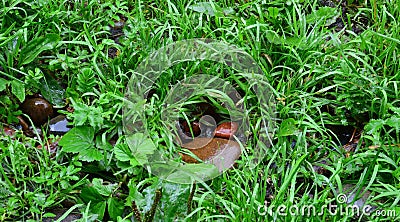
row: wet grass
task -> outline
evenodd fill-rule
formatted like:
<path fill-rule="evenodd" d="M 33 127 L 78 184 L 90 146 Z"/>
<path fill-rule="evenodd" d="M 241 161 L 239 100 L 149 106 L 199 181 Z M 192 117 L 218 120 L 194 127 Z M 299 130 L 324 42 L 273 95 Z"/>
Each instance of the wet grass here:
<path fill-rule="evenodd" d="M 399 168 L 400 120 L 399 89 L 400 77 L 398 52 L 400 35 L 398 20 L 400 16 L 399 1 L 342 1 L 341 5 L 332 1 L 223 1 L 199 4 L 194 1 L 43 1 L 27 2 L 11 0 L 0 3 L 0 118 L 3 127 L 18 126 L 19 105 L 26 97 L 43 91 L 43 81 L 53 77 L 65 91 L 64 97 L 68 104 L 58 112 L 66 113 L 75 129 L 53 155 L 36 147 L 63 136 L 47 135 L 41 137 L 37 131 L 29 138 L 20 130 L 10 137 L 3 134 L 0 138 L 0 221 L 12 220 L 37 221 L 63 215 L 84 221 L 107 220 L 158 220 L 174 219 L 253 221 L 289 220 L 302 221 L 398 220 L 400 215 L 399 203 L 400 175 Z M 151 175 L 134 160 L 122 155 L 127 148 L 122 125 L 122 111 L 124 92 L 129 79 L 140 62 L 152 52 L 172 42 L 194 38 L 209 38 L 236 45 L 251 55 L 262 68 L 273 89 L 276 100 L 277 126 L 274 142 L 260 165 L 249 170 L 246 157 L 242 157 L 235 168 L 212 180 L 192 186 L 166 183 Z M 244 105 L 250 116 L 250 128 L 256 129 L 260 118 L 257 104 L 247 82 L 237 78 L 234 72 L 220 64 L 209 62 L 188 62 L 171 67 L 158 81 L 152 92 L 153 97 L 146 105 L 147 129 L 157 147 L 174 153 L 175 149 L 170 131 L 163 127 L 160 108 L 171 87 L 184 77 L 201 73 L 216 75 L 228 81 L 247 99 Z M 347 206 L 336 199 L 343 195 L 348 184 L 354 184 L 353 193 L 358 197 L 368 194 L 364 204 L 373 207 L 374 211 L 369 215 L 356 216 L 328 209 L 333 205 Z M 212 103 L 222 120 L 226 117 L 217 99 Z M 301 209 L 315 207 L 317 215 L 302 214 Z M 213 100 L 202 97 L 189 100 L 194 103 Z M 251 140 L 245 150 L 251 153 L 255 141 Z M 189 105 L 181 108 L 191 118 Z M 66 111 L 66 107 L 74 108 L 73 113 Z"/>

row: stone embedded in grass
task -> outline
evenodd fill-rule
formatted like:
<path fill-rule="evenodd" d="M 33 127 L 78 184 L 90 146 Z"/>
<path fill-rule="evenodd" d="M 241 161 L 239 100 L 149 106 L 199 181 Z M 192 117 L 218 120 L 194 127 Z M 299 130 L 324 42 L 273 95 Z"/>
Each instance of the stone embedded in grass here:
<path fill-rule="evenodd" d="M 51 104 L 46 100 L 42 98 L 33 98 L 29 99 L 26 99 L 21 105 L 21 110 L 30 117 L 32 121 L 35 125 L 39 126 L 45 123 L 48 119 L 50 117 L 53 115 L 53 109 Z"/>
<path fill-rule="evenodd" d="M 218 126 L 215 130 L 215 137 L 218 137 L 228 139 L 230 138 L 237 132 L 238 128 L 238 124 L 235 122 L 225 122 L 218 125 Z"/>
<path fill-rule="evenodd" d="M 193 149 L 188 149 L 196 156 L 203 161 L 213 164 L 218 168 L 220 172 L 233 166 L 234 162 L 240 157 L 241 153 L 241 149 L 239 143 L 234 141 L 221 138 L 214 138 L 210 140 L 210 138 L 195 138 L 194 140 L 184 145 L 187 147 L 198 147 L 201 145 L 207 144 L 199 148 Z M 196 159 L 186 154 L 181 154 L 182 160 L 188 163 L 199 163 Z"/>
<path fill-rule="evenodd" d="M 184 132 L 186 136 L 191 137 L 192 132 L 195 137 L 199 135 L 200 133 L 200 125 L 198 121 L 195 121 L 191 123 L 191 125 L 190 127 L 186 121 L 182 121 L 181 124 L 183 128 L 183 132 Z"/>
<path fill-rule="evenodd" d="M 15 135 L 15 130 L 7 126 L 3 126 L 3 133 L 8 136 L 12 136 L 11 137 Z"/>
<path fill-rule="evenodd" d="M 65 115 L 58 115 L 50 120 L 48 124 L 49 132 L 49 133 L 54 134 L 61 135 L 66 133 L 71 129 L 68 125 L 69 122 L 68 121 Z"/>

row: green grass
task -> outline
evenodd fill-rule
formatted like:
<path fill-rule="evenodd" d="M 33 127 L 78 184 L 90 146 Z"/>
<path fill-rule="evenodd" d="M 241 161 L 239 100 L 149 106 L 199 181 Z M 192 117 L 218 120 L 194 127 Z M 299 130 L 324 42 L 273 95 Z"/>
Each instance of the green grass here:
<path fill-rule="evenodd" d="M 167 220 L 300 221 L 346 221 L 361 219 L 350 215 L 332 215 L 326 210 L 319 216 L 279 215 L 278 206 L 314 207 L 318 210 L 331 204 L 337 204 L 336 198 L 347 184 L 355 184 L 354 193 L 361 198 L 365 189 L 369 192 L 367 204 L 393 215 L 380 217 L 375 211 L 362 219 L 394 221 L 399 219 L 400 163 L 400 93 L 399 20 L 400 14 L 399 1 L 347 1 L 346 14 L 342 9 L 322 8 L 321 1 L 313 0 L 289 1 L 237 1 L 229 0 L 199 4 L 195 1 L 34 1 L 30 2 L 7 0 L 0 3 L 0 120 L 3 126 L 18 123 L 19 104 L 28 96 L 40 92 L 54 99 L 64 98 L 75 111 L 67 114 L 75 129 L 66 135 L 55 155 L 37 148 L 56 136 L 28 137 L 19 130 L 12 138 L 2 134 L 0 138 L 0 221 L 36 221 L 55 216 L 55 209 L 69 210 L 64 215 L 81 213 L 81 221 L 111 220 L 126 221 L 141 219 L 163 221 Z M 248 168 L 248 155 L 242 156 L 236 167 L 213 179 L 193 186 L 167 183 L 148 173 L 135 159 L 121 154 L 130 151 L 123 131 L 122 114 L 125 89 L 138 64 L 156 50 L 175 41 L 195 38 L 209 38 L 238 46 L 252 56 L 265 73 L 276 99 L 276 131 L 273 142 L 261 163 L 253 169 Z M 163 101 L 173 86 L 186 76 L 192 76 L 200 73 L 214 75 L 228 81 L 245 99 L 243 105 L 249 116 L 250 130 L 256 135 L 262 113 L 249 83 L 231 68 L 214 62 L 202 61 L 177 64 L 164 72 L 153 87 L 154 93 L 144 106 L 147 130 L 157 148 L 166 151 L 169 156 L 177 152 L 173 137 L 162 118 Z M 347 152 L 332 133 L 332 127 L 341 126 L 356 127 L 361 134 L 353 152 Z M 179 110 L 182 119 L 194 120 L 190 103 L 209 102 L 226 118 L 226 111 L 220 100 L 204 95 L 188 100 Z M 251 155 L 258 138 L 254 137 L 245 144 L 246 154 Z M 64 94 L 49 94 L 47 85 L 66 90 Z M 345 28 L 336 30 L 335 18 L 343 18 Z M 325 170 L 323 174 L 318 174 L 312 166 L 321 165 Z M 122 29 L 113 28 L 119 20 L 125 20 Z M 49 83 L 50 77 L 55 78 L 59 84 Z M 355 23 L 360 31 L 353 29 Z M 266 212 L 265 205 L 271 210 Z"/>

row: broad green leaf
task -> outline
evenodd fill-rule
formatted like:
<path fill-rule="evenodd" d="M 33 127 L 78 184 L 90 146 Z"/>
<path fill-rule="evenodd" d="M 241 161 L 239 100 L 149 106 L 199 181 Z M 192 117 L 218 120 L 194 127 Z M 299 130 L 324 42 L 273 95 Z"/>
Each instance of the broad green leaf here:
<path fill-rule="evenodd" d="M 97 202 L 100 201 L 105 200 L 105 196 L 104 198 L 93 186 L 87 186 L 83 188 L 82 189 L 80 195 L 80 196 L 85 203 L 87 203 L 91 201 L 93 202 L 93 201 Z"/>
<path fill-rule="evenodd" d="M 187 204 L 182 204 L 187 202 L 190 193 L 190 189 L 191 185 L 174 183 L 164 182 L 162 186 L 163 188 L 163 193 L 160 206 L 163 212 L 165 218 L 172 218 L 176 217 L 177 214 L 180 214 L 185 215 L 187 210 Z"/>
<path fill-rule="evenodd" d="M 281 136 L 285 136 L 294 135 L 298 130 L 296 126 L 296 121 L 292 118 L 288 118 L 290 119 L 286 119 L 281 123 L 278 135 Z"/>
<path fill-rule="evenodd" d="M 90 127 L 84 126 L 79 126 L 73 128 L 65 134 L 59 142 L 59 145 L 63 147 L 62 151 L 66 152 L 70 152 L 75 153 L 81 152 L 87 149 L 95 149 L 94 146 L 94 129 Z"/>
<path fill-rule="evenodd" d="M 30 63 L 42 52 L 46 50 L 53 49 L 57 44 L 60 40 L 60 36 L 56 34 L 47 34 L 47 35 L 43 37 L 39 37 L 32 40 L 21 50 L 19 60 L 19 65 L 24 65 Z"/>
<path fill-rule="evenodd" d="M 8 83 L 8 81 L 2 78 L 0 78 L 0 92 L 6 89 L 6 87 Z"/>
<path fill-rule="evenodd" d="M 43 218 L 52 218 L 56 217 L 56 214 L 48 212 L 48 213 L 43 214 Z"/>
<path fill-rule="evenodd" d="M 98 149 L 93 147 L 94 148 L 89 148 L 80 152 L 79 158 L 80 160 L 90 162 L 94 161 L 98 161 L 102 159 L 103 159 L 103 154 Z"/>
<path fill-rule="evenodd" d="M 150 210 L 153 205 L 155 199 L 155 195 L 158 190 L 162 190 L 162 195 L 159 203 L 157 208 L 161 210 L 157 210 L 155 216 L 155 221 L 163 221 L 167 218 L 176 218 L 180 215 L 185 218 L 187 210 L 187 202 L 190 191 L 191 183 L 190 185 L 186 184 L 169 183 L 165 181 L 161 183 L 154 182 L 151 186 L 146 187 L 142 192 L 143 196 L 138 196 L 136 200 L 137 205 L 146 213 Z M 137 190 L 133 188 L 133 190 Z M 143 200 L 141 201 L 137 199 Z"/>
<path fill-rule="evenodd" d="M 94 190 L 95 189 L 100 194 L 104 196 L 112 196 L 110 195 L 114 192 L 113 191 L 117 186 L 117 184 L 108 184 L 106 185 L 104 184 L 102 179 L 98 178 L 94 178 L 92 182 Z"/>
<path fill-rule="evenodd" d="M 106 207 L 106 203 L 107 205 L 106 201 L 103 201 L 99 202 L 98 200 L 96 201 L 91 202 L 91 208 L 90 206 L 92 213 L 97 214 L 98 214 L 98 219 L 101 221 L 103 218 L 105 213 Z"/>
<path fill-rule="evenodd" d="M 45 78 L 40 79 L 40 84 L 41 82 L 40 89 L 41 93 L 45 99 L 46 99 L 56 108 L 61 108 L 65 106 L 64 95 L 65 97 L 65 91 L 59 84 L 55 79 L 48 75 L 45 75 Z"/>
<path fill-rule="evenodd" d="M 218 169 L 215 165 L 206 163 L 200 163 L 196 164 L 187 164 L 180 166 L 178 170 L 173 173 L 169 174 L 170 172 L 167 173 L 170 175 L 164 175 L 167 176 L 169 181 L 173 181 L 178 183 L 187 184 L 191 183 L 194 181 L 199 181 L 205 179 L 213 178 L 219 175 L 219 173 Z"/>
<path fill-rule="evenodd" d="M 115 221 L 116 221 L 118 216 L 122 216 L 124 210 L 124 206 L 122 202 L 117 199 L 113 197 L 112 197 L 108 199 L 108 212 L 110 217 Z"/>
<path fill-rule="evenodd" d="M 161 187 L 161 183 L 159 182 L 152 182 L 154 183 L 147 187 L 142 191 L 142 192 L 144 199 L 145 200 L 141 202 L 145 205 L 142 205 L 141 207 L 144 212 L 148 212 L 151 208 L 154 202 L 157 189 L 160 189 Z"/>
<path fill-rule="evenodd" d="M 133 155 L 138 162 L 143 165 L 144 164 L 149 162 L 148 156 L 146 155 L 150 155 L 153 154 L 156 149 L 151 139 L 147 138 L 143 133 L 137 133 L 127 137 L 127 142 L 131 150 Z"/>
<path fill-rule="evenodd" d="M 304 44 L 304 41 L 301 41 L 303 40 L 297 37 L 288 37 L 287 39 L 286 37 L 284 42 L 286 45 L 293 46 L 297 46 L 302 47 L 300 46 L 304 47 L 304 46 L 300 44 Z"/>
<path fill-rule="evenodd" d="M 268 41 L 273 44 L 283 44 L 284 40 L 275 32 L 271 31 L 267 31 L 265 34 Z"/>
<path fill-rule="evenodd" d="M 14 80 L 12 82 L 11 80 L 11 85 L 12 89 L 11 90 L 13 95 L 14 95 L 18 98 L 20 102 L 23 102 L 25 99 L 25 88 L 24 83 Z"/>
<path fill-rule="evenodd" d="M 114 147 L 114 152 L 117 159 L 121 161 L 129 161 L 133 158 L 134 158 L 132 154 L 130 149 L 129 148 L 126 144 L 119 144 Z"/>

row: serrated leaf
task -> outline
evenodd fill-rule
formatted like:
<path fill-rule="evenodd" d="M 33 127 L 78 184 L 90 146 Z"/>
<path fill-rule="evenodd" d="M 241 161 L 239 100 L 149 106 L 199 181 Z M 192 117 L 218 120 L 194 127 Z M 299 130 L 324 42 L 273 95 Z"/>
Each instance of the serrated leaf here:
<path fill-rule="evenodd" d="M 392 105 L 390 105 L 389 108 L 391 110 L 397 114 L 398 115 L 400 115 L 400 107 L 395 107 Z"/>
<path fill-rule="evenodd" d="M 6 89 L 6 87 L 8 83 L 8 81 L 2 78 L 0 78 L 0 92 Z"/>
<path fill-rule="evenodd" d="M 156 149 L 156 148 L 153 143 L 152 140 L 147 137 L 142 133 L 137 133 L 126 137 L 128 138 L 127 139 L 127 143 L 131 150 L 133 155 L 138 162 L 143 165 L 144 164 L 149 162 L 148 155 L 150 155 L 154 153 Z"/>
<path fill-rule="evenodd" d="M 144 196 L 139 192 L 137 187 L 136 186 L 135 182 L 132 181 L 134 180 L 130 180 L 128 185 L 129 189 L 129 194 L 126 200 L 125 205 L 128 206 L 132 206 L 132 203 L 135 202 L 139 206 L 141 206 L 145 204 L 144 201 Z"/>
<path fill-rule="evenodd" d="M 54 78 L 50 77 L 52 76 L 45 75 L 45 78 L 40 79 L 40 84 L 41 82 L 40 89 L 41 93 L 45 99 L 49 101 L 55 108 L 61 108 L 65 106 L 64 97 L 65 99 L 65 91 Z"/>
<path fill-rule="evenodd" d="M 386 120 L 386 124 L 391 127 L 396 129 L 400 129 L 400 117 L 394 116 L 392 116 L 392 117 Z"/>
<path fill-rule="evenodd" d="M 115 221 L 116 221 L 118 216 L 122 216 L 124 210 L 124 206 L 122 202 L 117 199 L 113 197 L 112 197 L 110 198 L 109 198 L 107 202 L 108 202 L 108 212 L 110 217 Z"/>
<path fill-rule="evenodd" d="M 385 122 L 384 120 L 380 119 L 374 120 L 376 119 L 374 119 L 370 120 L 370 121 L 367 125 L 366 124 L 364 128 L 367 134 L 374 134 L 384 126 Z"/>
<path fill-rule="evenodd" d="M 93 186 L 87 186 L 83 188 L 82 189 L 80 195 L 83 201 L 87 203 L 91 201 L 95 201 L 96 202 L 105 200 L 105 198 L 101 195 L 100 194 Z"/>
<path fill-rule="evenodd" d="M 106 207 L 106 203 L 107 205 L 106 201 L 100 201 L 102 202 L 94 201 L 93 201 L 91 206 L 90 209 L 91 207 L 91 212 L 95 214 L 98 214 L 98 219 L 101 221 L 103 218 L 105 213 Z"/>
<path fill-rule="evenodd" d="M 78 78 L 77 81 L 78 85 L 77 89 L 81 92 L 84 93 L 89 92 L 93 92 L 93 88 L 96 84 L 96 80 L 93 69 L 87 68 L 83 68 L 81 72 L 78 74 Z"/>
<path fill-rule="evenodd" d="M 94 148 L 91 148 L 81 151 L 79 157 L 80 160 L 89 162 L 102 160 L 103 159 L 103 155 L 100 150 L 97 150 L 99 149 L 92 147 Z"/>
<path fill-rule="evenodd" d="M 132 154 L 130 149 L 129 148 L 126 144 L 119 144 L 114 147 L 114 152 L 117 159 L 121 161 L 129 161 L 133 158 L 134 158 Z"/>
<path fill-rule="evenodd" d="M 13 80 L 12 82 L 11 80 L 11 84 L 12 90 L 11 88 L 12 94 L 16 96 L 20 102 L 23 102 L 25 99 L 25 87 L 24 83 L 18 82 L 20 81 Z"/>
<path fill-rule="evenodd" d="M 77 126 L 81 126 L 85 124 L 87 120 L 87 113 L 84 111 L 88 109 L 88 107 L 87 105 L 82 103 L 76 102 L 71 98 L 71 102 L 74 109 L 74 111 L 71 115 L 73 119 L 75 125 Z"/>
<path fill-rule="evenodd" d="M 19 63 L 21 66 L 30 63 L 42 52 L 46 50 L 53 49 L 57 44 L 60 40 L 60 36 L 56 34 L 47 34 L 47 35 L 43 37 L 39 37 L 32 40 L 21 50 L 19 59 Z"/>
<path fill-rule="evenodd" d="M 79 126 L 73 128 L 65 134 L 59 142 L 59 145 L 63 147 L 61 151 L 76 153 L 81 152 L 87 149 L 95 149 L 94 146 L 94 129 L 90 127 L 84 126 Z"/>
<path fill-rule="evenodd" d="M 98 193 L 104 196 L 111 196 L 111 193 L 112 195 L 114 189 L 116 188 L 117 184 L 108 184 L 106 185 L 104 184 L 102 179 L 98 178 L 94 178 L 92 181 L 93 187 Z"/>
<path fill-rule="evenodd" d="M 74 120 L 74 124 L 78 126 L 81 126 L 88 122 L 90 126 L 95 127 L 93 128 L 100 129 L 103 125 L 103 119 L 104 119 L 102 115 L 103 111 L 102 107 L 89 106 L 85 104 L 79 102 L 75 102 L 71 97 L 71 102 L 74 108 L 74 112 L 70 115 L 73 119 Z"/>
<path fill-rule="evenodd" d="M 96 127 L 99 129 L 102 127 L 103 123 L 103 117 L 102 115 L 103 111 L 102 107 L 91 107 L 93 106 L 89 107 L 89 110 L 87 110 L 88 114 L 88 116 L 87 118 L 89 123 L 92 127 Z"/>

